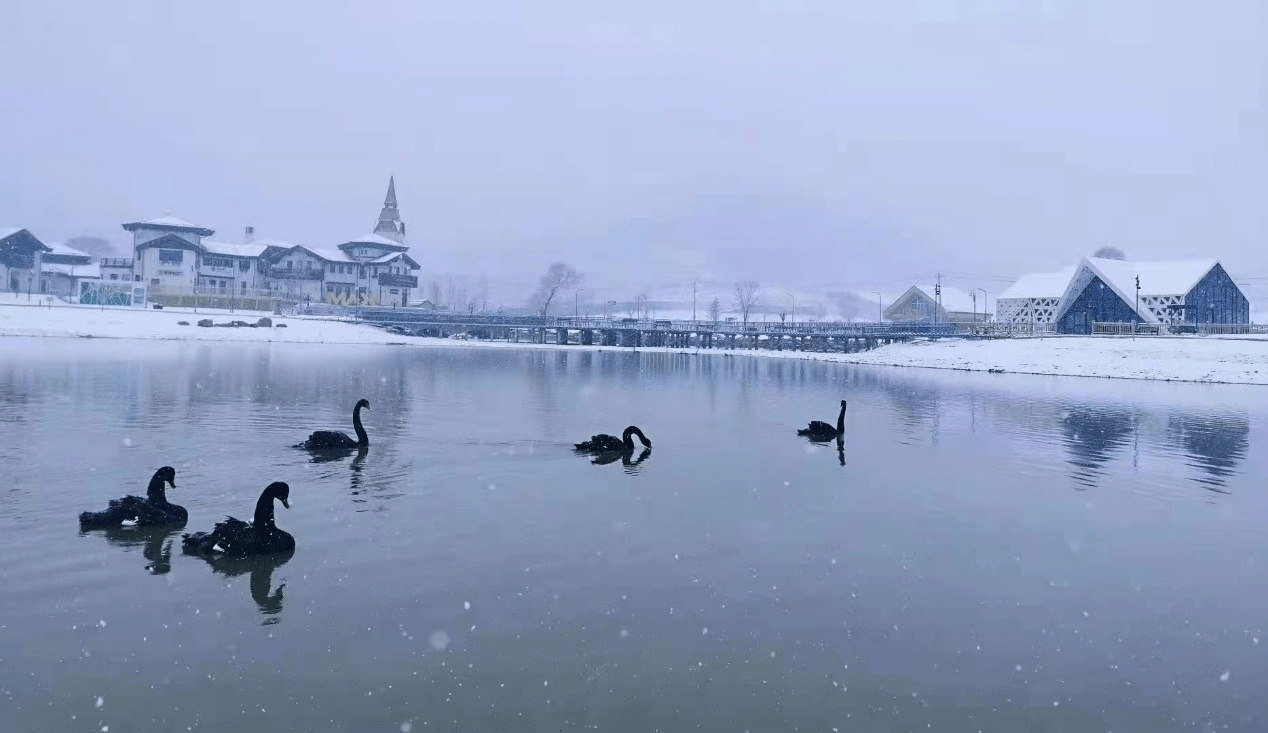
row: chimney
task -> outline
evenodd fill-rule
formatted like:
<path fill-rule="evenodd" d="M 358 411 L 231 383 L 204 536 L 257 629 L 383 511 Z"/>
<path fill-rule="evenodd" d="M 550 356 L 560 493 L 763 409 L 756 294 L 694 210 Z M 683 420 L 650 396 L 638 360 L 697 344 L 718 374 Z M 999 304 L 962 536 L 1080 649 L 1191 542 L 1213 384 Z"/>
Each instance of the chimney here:
<path fill-rule="evenodd" d="M 245 226 L 244 241 L 247 243 L 252 243 L 254 239 L 254 226 Z"/>

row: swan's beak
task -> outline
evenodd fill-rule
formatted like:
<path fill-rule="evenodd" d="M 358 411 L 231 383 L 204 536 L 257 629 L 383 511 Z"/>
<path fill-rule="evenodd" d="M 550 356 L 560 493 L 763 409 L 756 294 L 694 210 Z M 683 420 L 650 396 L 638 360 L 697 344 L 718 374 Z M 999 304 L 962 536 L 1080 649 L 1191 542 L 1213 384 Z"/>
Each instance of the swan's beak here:
<path fill-rule="evenodd" d="M 284 507 L 288 509 L 290 508 L 290 506 L 287 500 L 288 499 L 281 499 L 281 501 Z"/>
<path fill-rule="evenodd" d="M 174 481 L 169 481 L 168 484 L 171 489 L 175 489 L 176 487 Z"/>

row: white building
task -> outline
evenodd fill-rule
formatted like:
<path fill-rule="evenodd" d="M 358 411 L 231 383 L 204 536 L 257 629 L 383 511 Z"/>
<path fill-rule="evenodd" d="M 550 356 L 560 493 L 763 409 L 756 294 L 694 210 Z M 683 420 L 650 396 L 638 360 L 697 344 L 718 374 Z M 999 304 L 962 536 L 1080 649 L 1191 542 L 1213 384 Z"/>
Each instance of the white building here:
<path fill-rule="evenodd" d="M 1075 272 L 1076 267 L 1067 267 L 1057 272 L 1049 273 L 1034 273 L 1022 276 L 996 299 L 997 322 L 1048 326 L 1055 323 L 1056 314 L 1064 294 Z"/>
<path fill-rule="evenodd" d="M 164 216 L 147 220 L 122 224 L 124 229 L 134 234 L 134 258 L 133 271 L 136 281 L 145 283 L 148 287 L 187 291 L 196 285 L 199 277 L 199 259 L 206 251 L 202 244 L 203 238 L 213 235 L 215 231 L 172 216 Z"/>
<path fill-rule="evenodd" d="M 42 256 L 40 292 L 68 300 L 72 299 L 79 291 L 78 282 L 84 280 L 96 280 L 101 278 L 101 268 L 90 255 L 62 244 L 53 243 L 46 246 L 50 249 Z"/>
<path fill-rule="evenodd" d="M 405 243 L 405 225 L 399 214 L 394 186 L 394 179 L 390 179 L 386 198 L 374 231 L 331 248 L 292 244 L 275 240 L 255 241 L 252 228 L 247 228 L 242 244 L 211 240 L 214 230 L 171 216 L 123 224 L 124 229 L 134 233 L 134 260 L 102 260 L 103 277 L 132 279 L 145 284 L 156 292 L 224 291 L 228 294 L 245 294 L 261 290 L 277 291 L 299 301 L 370 305 L 387 304 L 406 306 L 417 289 L 419 264 L 407 254 L 409 248 Z"/>

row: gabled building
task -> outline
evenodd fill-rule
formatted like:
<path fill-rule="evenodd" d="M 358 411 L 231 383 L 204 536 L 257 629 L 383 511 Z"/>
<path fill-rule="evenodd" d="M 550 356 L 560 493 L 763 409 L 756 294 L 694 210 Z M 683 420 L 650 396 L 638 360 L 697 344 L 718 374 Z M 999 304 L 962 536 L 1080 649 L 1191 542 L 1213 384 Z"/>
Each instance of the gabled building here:
<path fill-rule="evenodd" d="M 79 292 L 78 282 L 84 280 L 96 280 L 101 278 L 101 268 L 91 255 L 61 244 L 48 244 L 49 250 L 43 254 L 41 269 L 41 281 L 40 292 L 56 296 L 63 299 L 69 299 Z"/>
<path fill-rule="evenodd" d="M 1053 323 L 1065 292 L 1077 267 L 1071 266 L 1054 273 L 1034 273 L 1022 276 L 996 299 L 996 321 L 1003 323 L 1040 325 L 1046 326 Z"/>
<path fill-rule="evenodd" d="M 41 273 L 43 255 L 52 250 L 25 228 L 0 229 L 0 290 L 12 292 L 33 293 L 40 293 Z"/>
<path fill-rule="evenodd" d="M 985 297 L 979 300 L 969 293 L 947 286 L 940 286 L 940 303 L 938 296 L 938 288 L 934 286 L 912 286 L 884 310 L 883 316 L 885 320 L 901 322 L 923 322 L 952 323 L 990 320 L 990 314 L 986 308 Z"/>
<path fill-rule="evenodd" d="M 202 245 L 203 238 L 214 234 L 214 230 L 171 216 L 164 216 L 151 219 L 122 224 L 123 228 L 133 234 L 134 261 L 133 270 L 136 280 L 152 288 L 189 289 L 198 283 L 200 258 L 206 250 Z"/>
<path fill-rule="evenodd" d="M 1068 284 L 1054 318 L 1059 333 L 1091 333 L 1094 322 L 1158 324 L 1244 324 L 1249 323 L 1249 301 L 1217 260 L 1165 262 L 1133 262 L 1084 257 Z"/>

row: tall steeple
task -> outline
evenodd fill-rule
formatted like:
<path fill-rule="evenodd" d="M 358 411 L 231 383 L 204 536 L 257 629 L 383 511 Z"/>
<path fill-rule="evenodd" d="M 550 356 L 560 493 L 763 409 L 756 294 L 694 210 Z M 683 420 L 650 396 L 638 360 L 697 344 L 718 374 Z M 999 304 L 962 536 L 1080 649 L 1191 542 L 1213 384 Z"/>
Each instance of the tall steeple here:
<path fill-rule="evenodd" d="M 383 207 L 373 233 L 375 233 L 401 243 L 404 241 L 405 227 L 399 213 L 394 185 L 394 175 L 389 180 L 389 184 Z"/>

